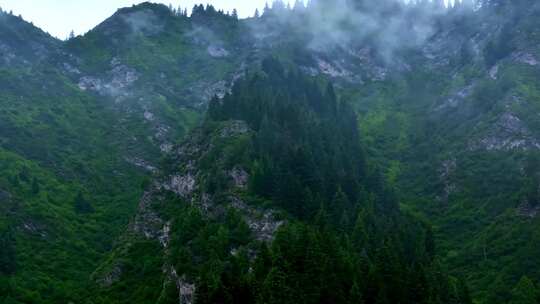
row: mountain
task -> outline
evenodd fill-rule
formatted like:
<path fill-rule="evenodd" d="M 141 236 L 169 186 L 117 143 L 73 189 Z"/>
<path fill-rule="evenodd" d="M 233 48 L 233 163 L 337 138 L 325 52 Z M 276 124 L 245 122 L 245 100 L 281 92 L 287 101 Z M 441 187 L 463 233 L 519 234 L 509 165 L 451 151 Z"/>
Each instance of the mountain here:
<path fill-rule="evenodd" d="M 534 303 L 538 288 L 539 192 L 538 130 L 540 61 L 540 5 L 534 1 L 465 1 L 447 9 L 437 1 L 406 4 L 396 1 L 318 1 L 289 9 L 278 2 L 257 17 L 240 20 L 211 7 L 195 6 L 191 15 L 149 2 L 120 10 L 85 35 L 60 42 L 17 16 L 0 12 L 0 252 L 0 294 L 5 303 L 113 303 L 330 302 L 471 303 L 469 292 L 478 303 Z"/>
<path fill-rule="evenodd" d="M 426 301 L 435 296 L 444 301 L 466 301 L 466 292 L 461 293 L 460 285 L 441 273 L 434 259 L 430 230 L 421 223 L 400 213 L 397 203 L 378 175 L 366 168 L 358 138 L 356 119 L 348 105 L 337 101 L 331 84 L 325 91 L 297 71 L 286 71 L 277 60 L 266 59 L 261 71 L 238 81 L 223 100 L 213 99 L 206 121 L 190 135 L 188 140 L 177 147 L 166 162 L 168 170 L 145 192 L 136 215 L 120 245 L 93 277 L 98 284 L 99 302 L 142 303 L 147 301 L 195 303 L 297 303 L 301 301 L 343 303 L 359 301 Z M 89 298 L 96 300 L 94 290 Z"/>

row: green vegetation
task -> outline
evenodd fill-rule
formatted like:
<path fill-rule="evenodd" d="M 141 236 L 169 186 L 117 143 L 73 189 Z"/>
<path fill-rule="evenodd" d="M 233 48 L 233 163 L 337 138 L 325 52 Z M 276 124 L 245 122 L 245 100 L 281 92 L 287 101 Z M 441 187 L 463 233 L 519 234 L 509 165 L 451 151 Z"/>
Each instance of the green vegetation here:
<path fill-rule="evenodd" d="M 145 3 L 120 10 L 87 34 L 61 42 L 12 14 L 0 12 L 0 303 L 178 303 L 177 284 L 195 291 L 196 303 L 470 303 L 539 303 L 540 270 L 540 118 L 540 5 L 532 0 L 506 1 L 480 1 L 482 6 L 473 11 L 471 0 L 431 16 L 432 5 L 424 0 L 407 8 L 382 0 L 372 7 L 365 1 L 352 1 L 354 10 L 338 16 L 353 16 L 357 9 L 369 19 L 383 18 L 393 22 L 363 26 L 349 20 L 317 19 L 316 9 L 334 13 L 333 1 L 321 1 L 308 9 L 297 7 L 289 11 L 282 4 L 265 10 L 260 17 L 243 20 L 210 6 L 196 5 L 191 16 L 161 5 Z M 282 226 L 269 237 L 252 228 L 266 219 L 268 209 Z M 182 191 L 195 184 L 192 195 L 174 194 L 163 187 L 171 176 L 183 178 Z M 184 159 L 192 147 L 201 148 L 196 159 Z M 428 38 L 414 36 L 411 31 L 420 28 Z M 191 166 L 197 167 L 191 176 L 180 175 Z M 148 207 L 141 203 L 144 191 L 150 198 Z"/>
<path fill-rule="evenodd" d="M 172 228 L 165 256 L 177 275 L 187 282 L 194 282 L 196 303 L 414 303 L 471 303 L 467 288 L 462 281 L 449 277 L 435 256 L 435 245 L 430 227 L 416 218 L 401 213 L 395 198 L 375 169 L 369 169 L 360 147 L 355 116 L 346 103 L 338 101 L 331 84 L 326 85 L 307 78 L 296 71 L 287 72 L 277 60 L 269 58 L 263 61 L 262 70 L 237 82 L 229 95 L 212 101 L 207 118 L 202 127 L 201 142 L 188 140 L 185 145 L 195 150 L 211 147 L 193 166 L 199 166 L 199 176 L 205 176 L 200 182 L 214 204 L 226 204 L 231 195 L 240 195 L 242 201 L 252 205 L 265 201 L 265 208 L 279 208 L 287 223 L 278 230 L 270 244 L 258 241 L 241 210 L 227 207 L 226 212 L 211 217 L 212 211 L 202 212 L 196 204 L 191 206 L 170 192 L 163 193 L 167 198 L 153 207 Z M 133 279 L 128 273 L 122 272 L 123 279 L 103 291 L 106 302 L 143 303 L 152 299 L 161 303 L 176 302 L 178 296 L 165 275 L 159 280 L 152 274 L 130 284 L 137 290 L 149 290 L 144 295 L 124 290 L 122 286 Z M 160 259 L 159 253 L 152 258 L 148 252 L 133 254 L 134 247 L 146 246 L 129 240 L 115 252 L 123 252 L 112 265 L 123 263 L 122 270 L 155 263 Z M 238 166 L 248 168 L 250 179 L 247 190 L 237 193 L 222 172 Z M 222 135 L 231 121 L 246 121 L 251 131 L 225 140 Z M 171 159 L 167 165 L 173 174 L 178 165 Z M 158 285 L 163 281 L 165 288 L 145 288 Z"/>

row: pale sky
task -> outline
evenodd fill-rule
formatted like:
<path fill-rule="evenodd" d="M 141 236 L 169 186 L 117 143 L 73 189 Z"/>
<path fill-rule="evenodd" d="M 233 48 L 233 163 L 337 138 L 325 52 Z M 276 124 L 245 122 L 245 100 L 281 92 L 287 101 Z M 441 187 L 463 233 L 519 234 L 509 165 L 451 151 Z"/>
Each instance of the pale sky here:
<path fill-rule="evenodd" d="M 119 8 L 129 6 L 146 1 L 138 0 L 0 0 L 0 6 L 4 11 L 8 11 L 12 10 L 14 15 L 21 15 L 26 21 L 33 22 L 34 24 L 52 35 L 62 39 L 66 38 L 71 30 L 74 30 L 76 34 L 84 34 L 110 16 Z M 262 9 L 268 0 L 154 0 L 150 2 L 167 4 L 171 4 L 175 7 L 181 6 L 187 7 L 190 12 L 194 4 L 203 3 L 212 3 L 216 8 L 231 12 L 234 7 L 238 10 L 240 17 L 252 16 L 256 8 Z"/>

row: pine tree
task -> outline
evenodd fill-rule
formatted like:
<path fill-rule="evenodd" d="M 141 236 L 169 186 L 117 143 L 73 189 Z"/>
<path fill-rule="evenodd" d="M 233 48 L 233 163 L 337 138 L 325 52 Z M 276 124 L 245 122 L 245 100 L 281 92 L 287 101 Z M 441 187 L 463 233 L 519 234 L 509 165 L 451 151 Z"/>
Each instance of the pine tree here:
<path fill-rule="evenodd" d="M 446 6 L 444 0 L 434 0 L 433 3 L 436 10 L 441 10 L 445 9 Z"/>
<path fill-rule="evenodd" d="M 292 304 L 296 303 L 294 300 L 294 291 L 292 290 L 287 282 L 287 275 L 282 271 L 276 267 L 273 267 L 266 278 L 262 287 L 261 296 L 259 303 L 272 304 Z"/>
<path fill-rule="evenodd" d="M 527 276 L 523 276 L 517 284 L 512 291 L 512 294 L 510 304 L 537 304 L 538 296 L 538 291 L 533 283 Z"/>
<path fill-rule="evenodd" d="M 38 181 L 37 178 L 34 177 L 32 181 L 32 193 L 35 195 L 39 194 L 40 190 L 40 186 Z"/>
<path fill-rule="evenodd" d="M 301 0 L 296 0 L 294 6 L 293 5 L 293 10 L 296 12 L 300 12 L 304 11 L 305 7 L 303 1 Z"/>
<path fill-rule="evenodd" d="M 343 214 L 347 214 L 350 209 L 350 202 L 347 196 L 340 187 L 339 187 L 335 195 L 329 208 L 333 223 L 337 225 L 341 222 Z"/>
<path fill-rule="evenodd" d="M 265 4 L 265 6 L 263 10 L 263 16 L 267 16 L 271 11 L 270 7 L 269 6 L 267 1 Z"/>
<path fill-rule="evenodd" d="M 94 209 L 90 203 L 85 198 L 82 192 L 80 191 L 79 191 L 74 201 L 74 207 L 76 212 L 80 214 L 90 213 L 94 212 Z"/>
<path fill-rule="evenodd" d="M 362 295 L 359 287 L 356 281 L 354 281 L 350 291 L 349 294 L 348 304 L 362 304 L 364 303 Z"/>
<path fill-rule="evenodd" d="M 2 231 L 0 231 L 0 274 L 9 275 L 15 273 L 16 269 L 16 261 L 15 240 L 12 229 L 9 226 Z"/>
<path fill-rule="evenodd" d="M 459 279 L 457 283 L 457 290 L 459 301 L 460 304 L 471 304 L 473 303 L 468 286 L 467 285 L 463 279 Z"/>

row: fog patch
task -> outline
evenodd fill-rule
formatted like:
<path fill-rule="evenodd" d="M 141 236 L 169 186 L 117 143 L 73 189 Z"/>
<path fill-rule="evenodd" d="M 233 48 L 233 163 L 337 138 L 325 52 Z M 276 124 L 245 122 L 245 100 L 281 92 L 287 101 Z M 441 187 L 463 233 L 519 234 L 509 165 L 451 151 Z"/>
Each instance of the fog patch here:
<path fill-rule="evenodd" d="M 327 52 L 338 47 L 342 49 L 358 49 L 369 45 L 373 47 L 377 56 L 387 63 L 392 63 L 396 54 L 401 51 L 413 48 L 420 49 L 437 31 L 436 25 L 438 18 L 446 13 L 446 8 L 433 3 L 413 5 L 398 1 L 389 0 L 385 1 L 364 1 L 357 5 L 348 0 L 335 0 L 330 3 L 321 1 L 317 2 L 313 1 L 307 8 L 297 8 L 290 10 L 279 7 L 268 10 L 259 22 L 255 21 L 250 23 L 254 38 L 259 40 L 266 39 L 271 44 L 271 37 L 279 31 L 274 24 L 280 24 L 293 34 L 299 34 L 309 37 L 306 44 L 307 48 L 317 52 Z"/>
<path fill-rule="evenodd" d="M 152 10 L 146 9 L 147 10 L 142 10 L 120 15 L 120 16 L 124 23 L 128 25 L 130 29 L 133 34 L 154 35 L 162 31 L 164 26 L 163 22 L 160 19 Z"/>

